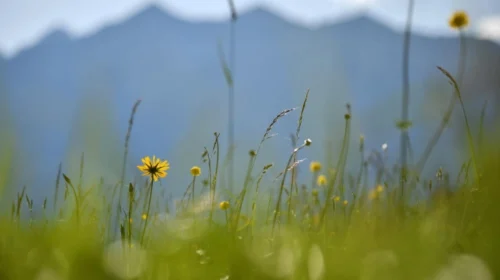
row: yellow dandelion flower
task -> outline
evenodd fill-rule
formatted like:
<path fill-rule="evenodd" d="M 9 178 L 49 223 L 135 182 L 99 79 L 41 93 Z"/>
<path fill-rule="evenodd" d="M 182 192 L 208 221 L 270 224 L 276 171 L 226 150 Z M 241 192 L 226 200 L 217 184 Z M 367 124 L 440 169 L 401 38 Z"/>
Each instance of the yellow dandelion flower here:
<path fill-rule="evenodd" d="M 380 185 L 379 184 L 376 188 L 376 192 L 379 193 L 383 192 L 384 190 L 384 186 Z"/>
<path fill-rule="evenodd" d="M 372 200 L 373 200 L 379 197 L 379 196 L 384 190 L 384 186 L 382 185 L 377 185 L 376 187 L 369 192 L 369 199 Z"/>
<path fill-rule="evenodd" d="M 346 200 L 344 200 L 343 203 L 344 206 L 347 206 L 348 205 L 348 201 Z"/>
<path fill-rule="evenodd" d="M 145 156 L 142 160 L 143 165 L 137 166 L 137 168 L 141 171 L 143 176 L 150 176 L 154 181 L 158 181 L 159 178 L 162 178 L 167 176 L 167 172 L 170 168 L 169 162 L 166 160 L 163 161 L 158 158 L 157 159 L 154 155 L 152 161 L 149 156 Z"/>
<path fill-rule="evenodd" d="M 319 172 L 320 171 L 322 167 L 321 163 L 316 161 L 312 161 L 310 164 L 310 171 L 313 173 Z"/>
<path fill-rule="evenodd" d="M 317 185 L 319 186 L 323 186 L 327 184 L 327 179 L 325 175 L 320 175 L 319 177 L 318 175 L 317 181 Z"/>
<path fill-rule="evenodd" d="M 336 196 L 333 198 L 335 202 L 336 202 L 340 201 L 340 197 L 338 196 Z"/>
<path fill-rule="evenodd" d="M 466 12 L 464 11 L 456 11 L 451 17 L 449 20 L 449 26 L 454 29 L 462 29 L 466 27 L 469 23 L 469 18 Z"/>
<path fill-rule="evenodd" d="M 197 176 L 201 175 L 201 168 L 197 166 L 193 166 L 190 170 L 191 175 L 196 177 Z"/>
<path fill-rule="evenodd" d="M 220 209 L 225 211 L 225 210 L 229 209 L 230 205 L 231 204 L 227 201 L 222 201 L 221 203 L 220 201 L 219 207 Z"/>
<path fill-rule="evenodd" d="M 146 220 L 148 216 L 147 214 L 144 214 L 140 217 L 144 220 Z"/>

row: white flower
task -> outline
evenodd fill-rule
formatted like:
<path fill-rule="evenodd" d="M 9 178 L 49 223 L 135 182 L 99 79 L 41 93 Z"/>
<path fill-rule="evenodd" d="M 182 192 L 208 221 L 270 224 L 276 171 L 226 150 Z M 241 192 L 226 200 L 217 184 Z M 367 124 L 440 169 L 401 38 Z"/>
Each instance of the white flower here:
<path fill-rule="evenodd" d="M 384 143 L 382 146 L 382 150 L 385 152 L 386 151 L 388 147 L 387 143 Z"/>
<path fill-rule="evenodd" d="M 310 146 L 312 144 L 312 140 L 308 138 L 308 139 L 305 140 L 304 143 L 305 146 Z"/>

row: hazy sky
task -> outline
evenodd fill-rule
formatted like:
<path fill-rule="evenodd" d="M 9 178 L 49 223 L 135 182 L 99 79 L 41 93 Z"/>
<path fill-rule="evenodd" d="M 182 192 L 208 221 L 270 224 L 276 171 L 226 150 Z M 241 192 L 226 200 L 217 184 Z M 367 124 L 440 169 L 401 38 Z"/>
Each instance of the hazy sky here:
<path fill-rule="evenodd" d="M 225 20 L 228 16 L 227 0 L 81 0 L 0 0 L 0 51 L 3 55 L 12 56 L 21 49 L 33 44 L 55 27 L 63 28 L 76 37 L 91 33 L 105 25 L 124 19 L 150 3 L 156 3 L 182 18 L 190 20 Z M 407 0 L 234 0 L 238 10 L 242 12 L 258 5 L 264 6 L 290 20 L 306 25 L 316 25 L 326 21 L 334 21 L 353 13 L 361 11 L 366 11 L 395 28 L 401 28 L 405 20 L 407 5 Z M 449 33 L 446 23 L 449 16 L 455 9 L 464 9 L 469 12 L 472 22 L 471 30 L 479 33 L 483 36 L 500 40 L 500 0 L 415 0 L 415 26 L 419 31 L 437 34 Z"/>

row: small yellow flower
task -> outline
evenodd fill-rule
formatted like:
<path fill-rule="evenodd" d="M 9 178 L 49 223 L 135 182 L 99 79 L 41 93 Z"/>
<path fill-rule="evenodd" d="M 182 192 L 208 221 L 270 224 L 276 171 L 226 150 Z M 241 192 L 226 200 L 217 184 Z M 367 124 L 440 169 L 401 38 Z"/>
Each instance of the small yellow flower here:
<path fill-rule="evenodd" d="M 220 201 L 219 207 L 220 209 L 225 211 L 225 210 L 229 209 L 230 205 L 231 204 L 227 201 L 222 201 L 221 203 Z"/>
<path fill-rule="evenodd" d="M 379 197 L 379 196 L 384 190 L 384 186 L 382 185 L 377 185 L 376 187 L 369 192 L 369 199 L 372 200 L 373 200 Z"/>
<path fill-rule="evenodd" d="M 344 200 L 343 203 L 344 206 L 347 206 L 348 205 L 348 201 L 346 200 Z"/>
<path fill-rule="evenodd" d="M 469 23 L 469 18 L 466 12 L 464 11 L 456 11 L 451 17 L 449 20 L 449 26 L 454 29 L 460 29 L 458 30 L 465 28 Z"/>
<path fill-rule="evenodd" d="M 327 184 L 327 179 L 325 175 L 320 175 L 319 177 L 318 175 L 317 181 L 317 185 L 319 186 L 323 186 Z"/>
<path fill-rule="evenodd" d="M 340 201 L 340 197 L 338 196 L 336 196 L 333 198 L 335 202 L 336 202 Z"/>
<path fill-rule="evenodd" d="M 384 190 L 384 186 L 380 185 L 379 184 L 376 188 L 376 192 L 379 193 L 383 192 Z"/>
<path fill-rule="evenodd" d="M 146 220 L 148 216 L 147 214 L 144 214 L 140 217 L 144 220 Z"/>
<path fill-rule="evenodd" d="M 320 162 L 314 161 L 313 160 L 310 164 L 310 171 L 313 173 L 315 173 L 320 171 L 322 167 Z"/>
<path fill-rule="evenodd" d="M 143 176 L 149 176 L 155 181 L 156 181 L 160 178 L 166 177 L 167 176 L 167 172 L 170 168 L 169 162 L 165 160 L 163 161 L 162 161 L 154 156 L 152 160 L 151 160 L 149 156 L 145 156 L 142 160 L 143 165 L 137 166 L 137 168 L 141 171 Z"/>
<path fill-rule="evenodd" d="M 191 175 L 196 177 L 197 176 L 201 175 L 201 168 L 197 166 L 193 166 L 190 171 Z"/>
<path fill-rule="evenodd" d="M 132 218 L 129 218 L 129 222 L 130 224 L 134 221 L 133 220 Z"/>

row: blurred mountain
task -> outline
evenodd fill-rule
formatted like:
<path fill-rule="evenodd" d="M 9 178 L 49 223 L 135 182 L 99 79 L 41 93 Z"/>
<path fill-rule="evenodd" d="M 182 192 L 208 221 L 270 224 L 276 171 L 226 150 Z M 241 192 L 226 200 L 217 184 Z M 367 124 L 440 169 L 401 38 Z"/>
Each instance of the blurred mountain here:
<path fill-rule="evenodd" d="M 58 163 L 62 161 L 64 171 L 74 178 L 78 177 L 80 153 L 87 151 L 84 173 L 91 181 L 102 175 L 112 184 L 120 177 L 122 149 L 132 105 L 139 97 L 142 101 L 136 115 L 130 143 L 128 174 L 137 174 L 135 167 L 142 156 L 154 154 L 170 160 L 172 168 L 165 184 L 178 195 L 189 182 L 189 167 L 199 163 L 204 146 L 212 148 L 213 132 L 222 132 L 221 141 L 225 146 L 227 115 L 227 90 L 216 47 L 221 43 L 227 57 L 229 42 L 229 22 L 188 22 L 178 19 L 158 6 L 149 6 L 123 22 L 108 26 L 87 37 L 75 39 L 62 30 L 55 30 L 34 46 L 5 61 L 2 78 L 16 133 L 19 155 L 14 172 L 19 178 L 14 185 L 28 185 L 35 192 L 43 193 L 55 180 Z M 338 155 L 344 128 L 345 104 L 350 102 L 353 112 L 351 156 L 356 159 L 358 135 L 364 133 L 368 149 L 380 149 L 380 145 L 387 141 L 391 160 L 396 162 L 399 143 L 399 133 L 394 124 L 399 119 L 401 108 L 402 52 L 403 36 L 366 15 L 355 16 L 346 21 L 327 25 L 313 30 L 292 24 L 264 9 L 256 9 L 240 15 L 235 28 L 235 60 L 237 159 L 241 162 L 238 175 L 246 169 L 247 151 L 257 146 L 268 124 L 283 109 L 300 106 L 306 90 L 310 88 L 311 92 L 304 118 L 302 138 L 312 138 L 315 144 L 301 155 L 309 159 L 326 161 L 322 150 L 328 142 L 334 155 Z M 458 38 L 430 38 L 414 34 L 412 40 L 410 62 L 412 136 L 412 146 L 416 155 L 420 154 L 438 123 L 452 93 L 446 79 L 436 69 L 437 64 L 456 74 L 459 51 Z M 485 99 L 499 103 L 500 46 L 488 41 L 467 38 L 467 68 L 463 91 L 475 122 Z M 437 146 L 429 167 L 430 172 L 441 165 L 451 168 L 461 156 L 459 152 L 464 146 L 458 134 L 464 123 L 457 109 L 451 127 Z M 298 116 L 296 112 L 278 123 L 275 130 L 280 134 L 267 142 L 260 163 L 276 162 L 281 169 L 291 148 L 289 134 L 294 133 Z"/>

